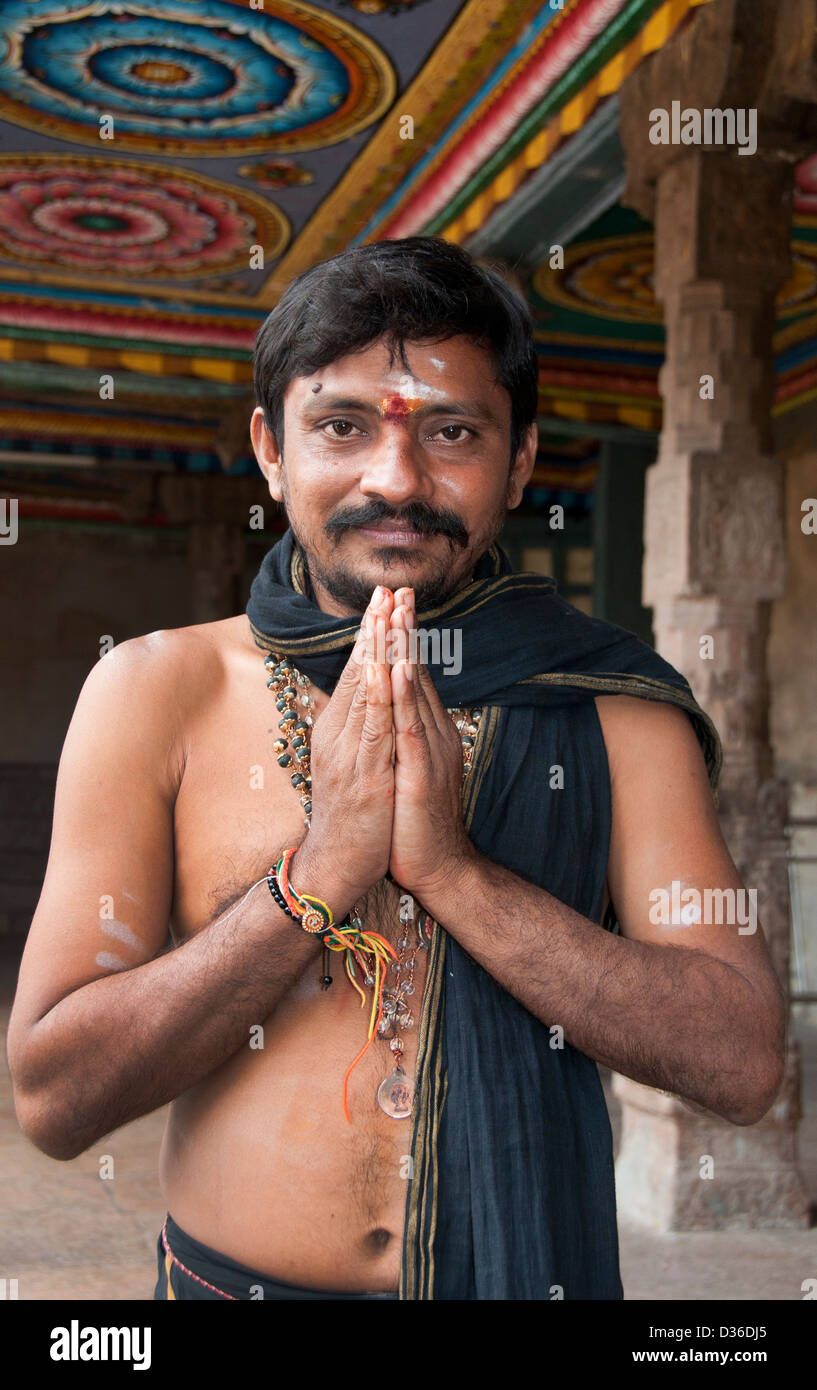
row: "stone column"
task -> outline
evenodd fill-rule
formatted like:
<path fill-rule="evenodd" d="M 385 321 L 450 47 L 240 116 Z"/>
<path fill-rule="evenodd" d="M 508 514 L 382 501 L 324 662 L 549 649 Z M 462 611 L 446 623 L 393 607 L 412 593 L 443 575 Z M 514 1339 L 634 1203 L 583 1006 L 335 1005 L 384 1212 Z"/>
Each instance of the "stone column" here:
<path fill-rule="evenodd" d="M 786 853 L 787 787 L 775 773 L 769 739 L 766 649 L 771 602 L 785 590 L 782 465 L 772 452 L 770 413 L 774 383 L 772 340 L 775 295 L 791 269 L 789 253 L 793 159 L 778 144 L 749 156 L 720 147 L 646 148 L 650 110 L 680 98 L 684 106 L 738 106 L 757 98 L 756 75 L 743 53 L 730 69 L 728 46 L 736 36 L 726 28 L 719 49 L 695 51 L 695 32 L 689 32 L 624 96 L 622 130 L 631 175 L 625 200 L 655 221 L 656 293 L 664 308 L 668 344 L 660 382 L 665 414 L 657 461 L 646 473 L 644 602 L 652 607 L 656 648 L 686 676 L 720 733 L 724 752 L 719 808 L 723 834 L 746 887 L 757 890 L 757 915 L 782 985 L 788 989 L 789 917 Z M 677 1098 L 617 1076 L 613 1088 L 622 1106 L 622 1135 L 616 1171 L 620 1216 L 662 1231 L 808 1225 L 808 1202 L 795 1157 L 800 1085 L 797 1046 L 790 1040 L 785 1080 L 770 1113 L 754 1126 L 737 1126 L 685 1107 Z M 742 9 L 734 0 L 721 11 L 734 26 Z M 775 18 L 762 0 L 758 8 L 769 21 L 770 44 Z M 710 30 L 717 28 L 718 14 L 706 20 Z"/>

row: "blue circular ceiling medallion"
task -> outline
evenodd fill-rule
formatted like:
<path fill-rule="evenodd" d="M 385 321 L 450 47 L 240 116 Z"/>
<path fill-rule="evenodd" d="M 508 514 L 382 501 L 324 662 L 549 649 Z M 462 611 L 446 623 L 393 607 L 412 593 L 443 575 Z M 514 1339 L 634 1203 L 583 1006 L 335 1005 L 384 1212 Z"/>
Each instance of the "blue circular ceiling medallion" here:
<path fill-rule="evenodd" d="M 171 45 L 150 45 L 150 56 L 146 56 L 144 46 L 139 44 L 121 44 L 99 50 L 88 59 L 85 71 L 100 90 L 94 93 L 99 100 L 127 110 L 137 96 L 143 109 L 153 107 L 162 114 L 189 114 L 181 103 L 193 101 L 201 102 L 223 97 L 238 86 L 232 68 L 218 57 L 200 52 L 196 55 L 182 54 Z M 69 81 L 61 83 L 69 95 L 90 95 L 80 81 L 81 74 L 77 66 L 69 69 Z M 46 42 L 39 36 L 28 47 L 30 57 L 34 58 Z M 275 86 L 282 87 L 280 75 L 275 73 Z M 275 104 L 286 94 L 284 89 Z M 61 85 L 58 75 L 54 85 Z"/>
<path fill-rule="evenodd" d="M 253 10 L 241 0 L 167 0 L 160 9 L 132 3 L 90 3 L 85 0 L 5 0 L 0 10 L 0 41 L 5 40 L 7 56 L 0 68 L 0 117 L 64 139 L 98 144 L 101 116 L 112 117 L 115 148 L 217 156 L 307 149 L 336 143 L 375 121 L 391 103 L 397 87 L 390 61 L 372 40 L 342 19 L 298 0 L 266 0 L 265 10 Z"/>

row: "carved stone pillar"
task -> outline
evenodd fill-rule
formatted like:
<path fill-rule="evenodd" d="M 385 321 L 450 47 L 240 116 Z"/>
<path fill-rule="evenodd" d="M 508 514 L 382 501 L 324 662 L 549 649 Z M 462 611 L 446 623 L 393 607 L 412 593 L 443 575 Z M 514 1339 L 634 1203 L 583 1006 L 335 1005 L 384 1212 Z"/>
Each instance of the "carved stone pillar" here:
<path fill-rule="evenodd" d="M 655 221 L 656 293 L 664 308 L 667 339 L 661 387 L 665 411 L 657 462 L 646 472 L 644 602 L 652 607 L 656 648 L 685 675 L 721 734 L 724 756 L 719 808 L 723 833 L 746 888 L 757 890 L 757 914 L 782 985 L 788 989 L 789 917 L 786 845 L 787 788 L 775 774 L 769 741 L 766 651 L 770 604 L 785 586 L 782 464 L 772 454 L 770 413 L 774 380 L 772 341 L 775 294 L 789 273 L 792 164 L 779 143 L 747 157 L 733 148 L 648 146 L 649 111 L 679 98 L 684 106 L 748 106 L 758 99 L 759 66 L 747 65 L 745 50 L 729 65 L 741 5 L 706 6 L 709 45 L 696 53 L 694 25 L 623 96 L 622 132 L 630 177 L 625 200 Z M 738 1126 L 689 1110 L 675 1098 L 617 1075 L 613 1088 L 623 1108 L 617 1183 L 620 1216 L 660 1230 L 697 1230 L 741 1226 L 807 1226 L 808 1201 L 795 1159 L 800 1086 L 797 1047 L 790 1042 L 784 1083 L 772 1110 L 756 1126 Z M 767 54 L 774 35 L 774 12 L 762 0 L 754 13 L 768 21 Z"/>
<path fill-rule="evenodd" d="M 238 603 L 238 583 L 244 567 L 245 542 L 241 527 L 234 523 L 206 521 L 194 521 L 189 526 L 188 559 L 191 576 L 193 619 L 195 623 L 214 621 L 234 616 L 240 611 Z"/>

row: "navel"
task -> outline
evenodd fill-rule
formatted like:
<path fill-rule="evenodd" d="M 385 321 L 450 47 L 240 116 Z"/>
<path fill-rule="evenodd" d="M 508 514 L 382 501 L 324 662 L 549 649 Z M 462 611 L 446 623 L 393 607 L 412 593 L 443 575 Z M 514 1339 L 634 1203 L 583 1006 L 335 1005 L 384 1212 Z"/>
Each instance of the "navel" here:
<path fill-rule="evenodd" d="M 373 1254 L 380 1254 L 386 1249 L 392 1238 L 392 1233 L 387 1229 L 378 1227 L 369 1232 L 365 1239 L 365 1243 Z"/>

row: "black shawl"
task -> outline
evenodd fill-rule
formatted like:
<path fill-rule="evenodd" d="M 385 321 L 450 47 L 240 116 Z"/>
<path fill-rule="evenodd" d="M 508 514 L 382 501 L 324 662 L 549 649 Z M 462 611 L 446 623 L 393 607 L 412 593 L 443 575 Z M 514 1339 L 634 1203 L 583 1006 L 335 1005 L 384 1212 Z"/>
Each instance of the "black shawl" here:
<path fill-rule="evenodd" d="M 621 1299 L 611 1129 L 596 1063 L 527 1011 L 457 943 L 454 924 L 434 932 L 419 1027 L 400 1295 L 404 1299 Z M 464 822 L 478 850 L 597 923 L 601 918 L 611 827 L 610 770 L 593 696 L 618 693 L 674 703 L 688 712 L 700 743 L 715 798 L 721 760 L 719 735 L 680 674 L 631 632 L 606 621 L 589 618 L 558 595 L 552 578 L 515 571 L 496 542 L 480 557 L 471 583 L 453 597 L 416 615 L 419 629 L 458 628 L 463 642 L 460 673 L 429 661 L 429 670 L 445 707 L 482 706 L 483 715 L 463 799 Z M 247 612 L 258 647 L 287 654 L 323 691 L 331 695 L 362 617 L 336 618 L 317 608 L 299 547 L 290 529 L 266 555 L 252 586 Z M 604 925 L 618 928 L 611 910 Z"/>

